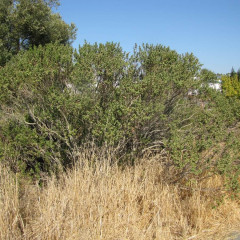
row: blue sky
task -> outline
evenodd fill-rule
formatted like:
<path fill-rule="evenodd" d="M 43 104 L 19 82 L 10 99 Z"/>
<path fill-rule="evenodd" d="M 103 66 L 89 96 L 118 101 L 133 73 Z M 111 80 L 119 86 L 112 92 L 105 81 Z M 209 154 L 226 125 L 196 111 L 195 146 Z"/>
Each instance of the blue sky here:
<path fill-rule="evenodd" d="M 135 43 L 139 44 L 146 43 L 161 44 L 175 50 L 179 53 L 191 52 L 198 57 L 204 68 L 208 68 L 216 73 L 225 73 L 229 72 L 233 66 L 237 71 L 240 66 L 240 0 L 150 0 L 146 1 L 138 0 L 60 0 L 61 5 L 58 9 L 58 11 L 66 23 L 75 23 L 78 29 L 77 34 L 77 38 L 72 45 L 76 48 L 86 40 L 91 43 L 99 42 L 104 43 L 107 41 L 119 42 L 123 49 L 128 52 L 131 52 Z"/>

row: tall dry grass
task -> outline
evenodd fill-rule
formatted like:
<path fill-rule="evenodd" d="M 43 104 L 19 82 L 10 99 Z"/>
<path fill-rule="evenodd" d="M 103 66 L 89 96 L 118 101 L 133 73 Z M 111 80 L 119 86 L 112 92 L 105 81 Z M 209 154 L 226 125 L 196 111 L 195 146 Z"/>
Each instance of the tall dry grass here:
<path fill-rule="evenodd" d="M 0 239 L 19 239 L 23 232 L 23 224 L 20 212 L 20 206 L 19 191 L 17 181 L 16 183 L 15 178 L 13 175 L 7 168 L 0 165 Z"/>
<path fill-rule="evenodd" d="M 218 198 L 209 189 L 218 188 L 222 183 L 221 178 L 216 176 L 195 185 L 193 190 L 184 189 L 177 185 L 169 185 L 163 182 L 163 173 L 161 165 L 157 160 L 151 159 L 139 161 L 135 166 L 122 169 L 106 160 L 94 164 L 87 160 L 82 158 L 80 162 L 74 169 L 67 172 L 57 179 L 53 177 L 47 180 L 44 187 L 23 183 L 19 186 L 13 175 L 5 168 L 1 167 L 0 186 L 0 239 L 76 239 L 80 240 L 95 239 L 123 240 L 132 239 L 140 240 L 153 239 L 224 239 L 228 232 L 240 229 L 240 208 L 237 200 L 224 199 Z"/>

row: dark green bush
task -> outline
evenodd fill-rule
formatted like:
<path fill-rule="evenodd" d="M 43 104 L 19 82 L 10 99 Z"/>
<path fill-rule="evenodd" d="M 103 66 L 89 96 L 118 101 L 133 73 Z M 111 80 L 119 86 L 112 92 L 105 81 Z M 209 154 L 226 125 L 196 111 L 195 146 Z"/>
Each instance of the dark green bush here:
<path fill-rule="evenodd" d="M 104 146 L 115 149 L 114 157 L 124 162 L 146 155 L 158 154 L 167 167 L 172 166 L 177 170 L 175 180 L 204 177 L 208 173 L 218 172 L 227 176 L 235 176 L 239 171 L 239 124 L 240 106 L 239 99 L 225 97 L 222 93 L 208 87 L 209 76 L 214 77 L 213 73 L 202 71 L 198 59 L 191 54 L 180 55 L 175 51 L 160 45 L 144 45 L 136 48 L 131 56 L 123 51 L 119 44 L 112 43 L 100 44 L 90 44 L 86 42 L 74 54 L 71 47 L 55 44 L 46 45 L 19 54 L 0 69 L 0 99 L 1 103 L 0 114 L 0 159 L 9 163 L 14 171 L 20 171 L 35 176 L 40 176 L 42 172 L 50 173 L 58 171 L 72 165 L 77 158 L 79 150 L 89 142 L 100 148 Z M 197 89 L 199 93 L 195 96 L 188 94 Z"/>

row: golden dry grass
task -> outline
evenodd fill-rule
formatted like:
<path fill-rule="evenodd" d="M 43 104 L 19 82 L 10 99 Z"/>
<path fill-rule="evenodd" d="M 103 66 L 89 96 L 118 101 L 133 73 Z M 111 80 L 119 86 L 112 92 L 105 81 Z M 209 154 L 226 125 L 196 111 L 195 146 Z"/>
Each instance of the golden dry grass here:
<path fill-rule="evenodd" d="M 14 177 L 6 168 L 0 167 L 0 239 L 34 239 L 38 240 L 47 239 L 85 240 L 90 239 L 118 240 L 177 239 L 224 239 L 229 232 L 240 229 L 240 208 L 237 200 L 224 199 L 218 207 L 214 208 L 219 202 L 213 200 L 213 192 L 205 190 L 218 187 L 222 184 L 221 178 L 216 176 L 195 185 L 194 190 L 190 191 L 177 186 L 168 185 L 162 181 L 162 168 L 160 163 L 154 159 L 140 161 L 133 167 L 128 167 L 123 170 L 115 165 L 110 165 L 107 160 L 93 166 L 86 160 L 82 159 L 78 166 L 64 174 L 58 179 L 54 178 L 48 179 L 45 186 L 41 188 L 37 185 L 22 183 L 20 188 Z"/>

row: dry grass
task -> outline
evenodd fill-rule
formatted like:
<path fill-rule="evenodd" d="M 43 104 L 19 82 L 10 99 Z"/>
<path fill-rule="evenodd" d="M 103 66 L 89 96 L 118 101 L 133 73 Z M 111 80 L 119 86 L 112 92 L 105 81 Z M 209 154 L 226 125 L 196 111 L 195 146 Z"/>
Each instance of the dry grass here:
<path fill-rule="evenodd" d="M 0 239 L 18 239 L 20 235 L 21 237 L 22 231 L 21 233 L 22 228 L 21 223 L 22 225 L 22 218 L 21 218 L 19 210 L 20 210 L 19 203 L 18 185 L 14 180 L 14 176 L 12 176 L 11 172 L 7 169 L 0 165 Z"/>
<path fill-rule="evenodd" d="M 22 184 L 20 190 L 13 177 L 6 168 L 0 168 L 0 239 L 76 239 L 80 240 L 95 239 L 129 240 L 134 239 L 138 240 L 155 239 L 222 239 L 231 231 L 239 229 L 240 225 L 240 207 L 236 200 L 225 199 L 218 207 L 213 209 L 214 203 L 211 191 L 205 191 L 206 188 L 215 188 L 222 184 L 220 177 L 215 177 L 200 183 L 196 184 L 193 191 L 185 190 L 178 186 L 170 186 L 162 181 L 162 166 L 155 160 L 141 161 L 133 167 L 129 167 L 123 170 L 116 166 L 112 166 L 106 161 L 94 166 L 88 164 L 83 158 L 80 164 L 74 169 L 63 175 L 59 179 L 53 178 L 47 180 L 46 186 L 41 188 L 37 185 Z"/>

